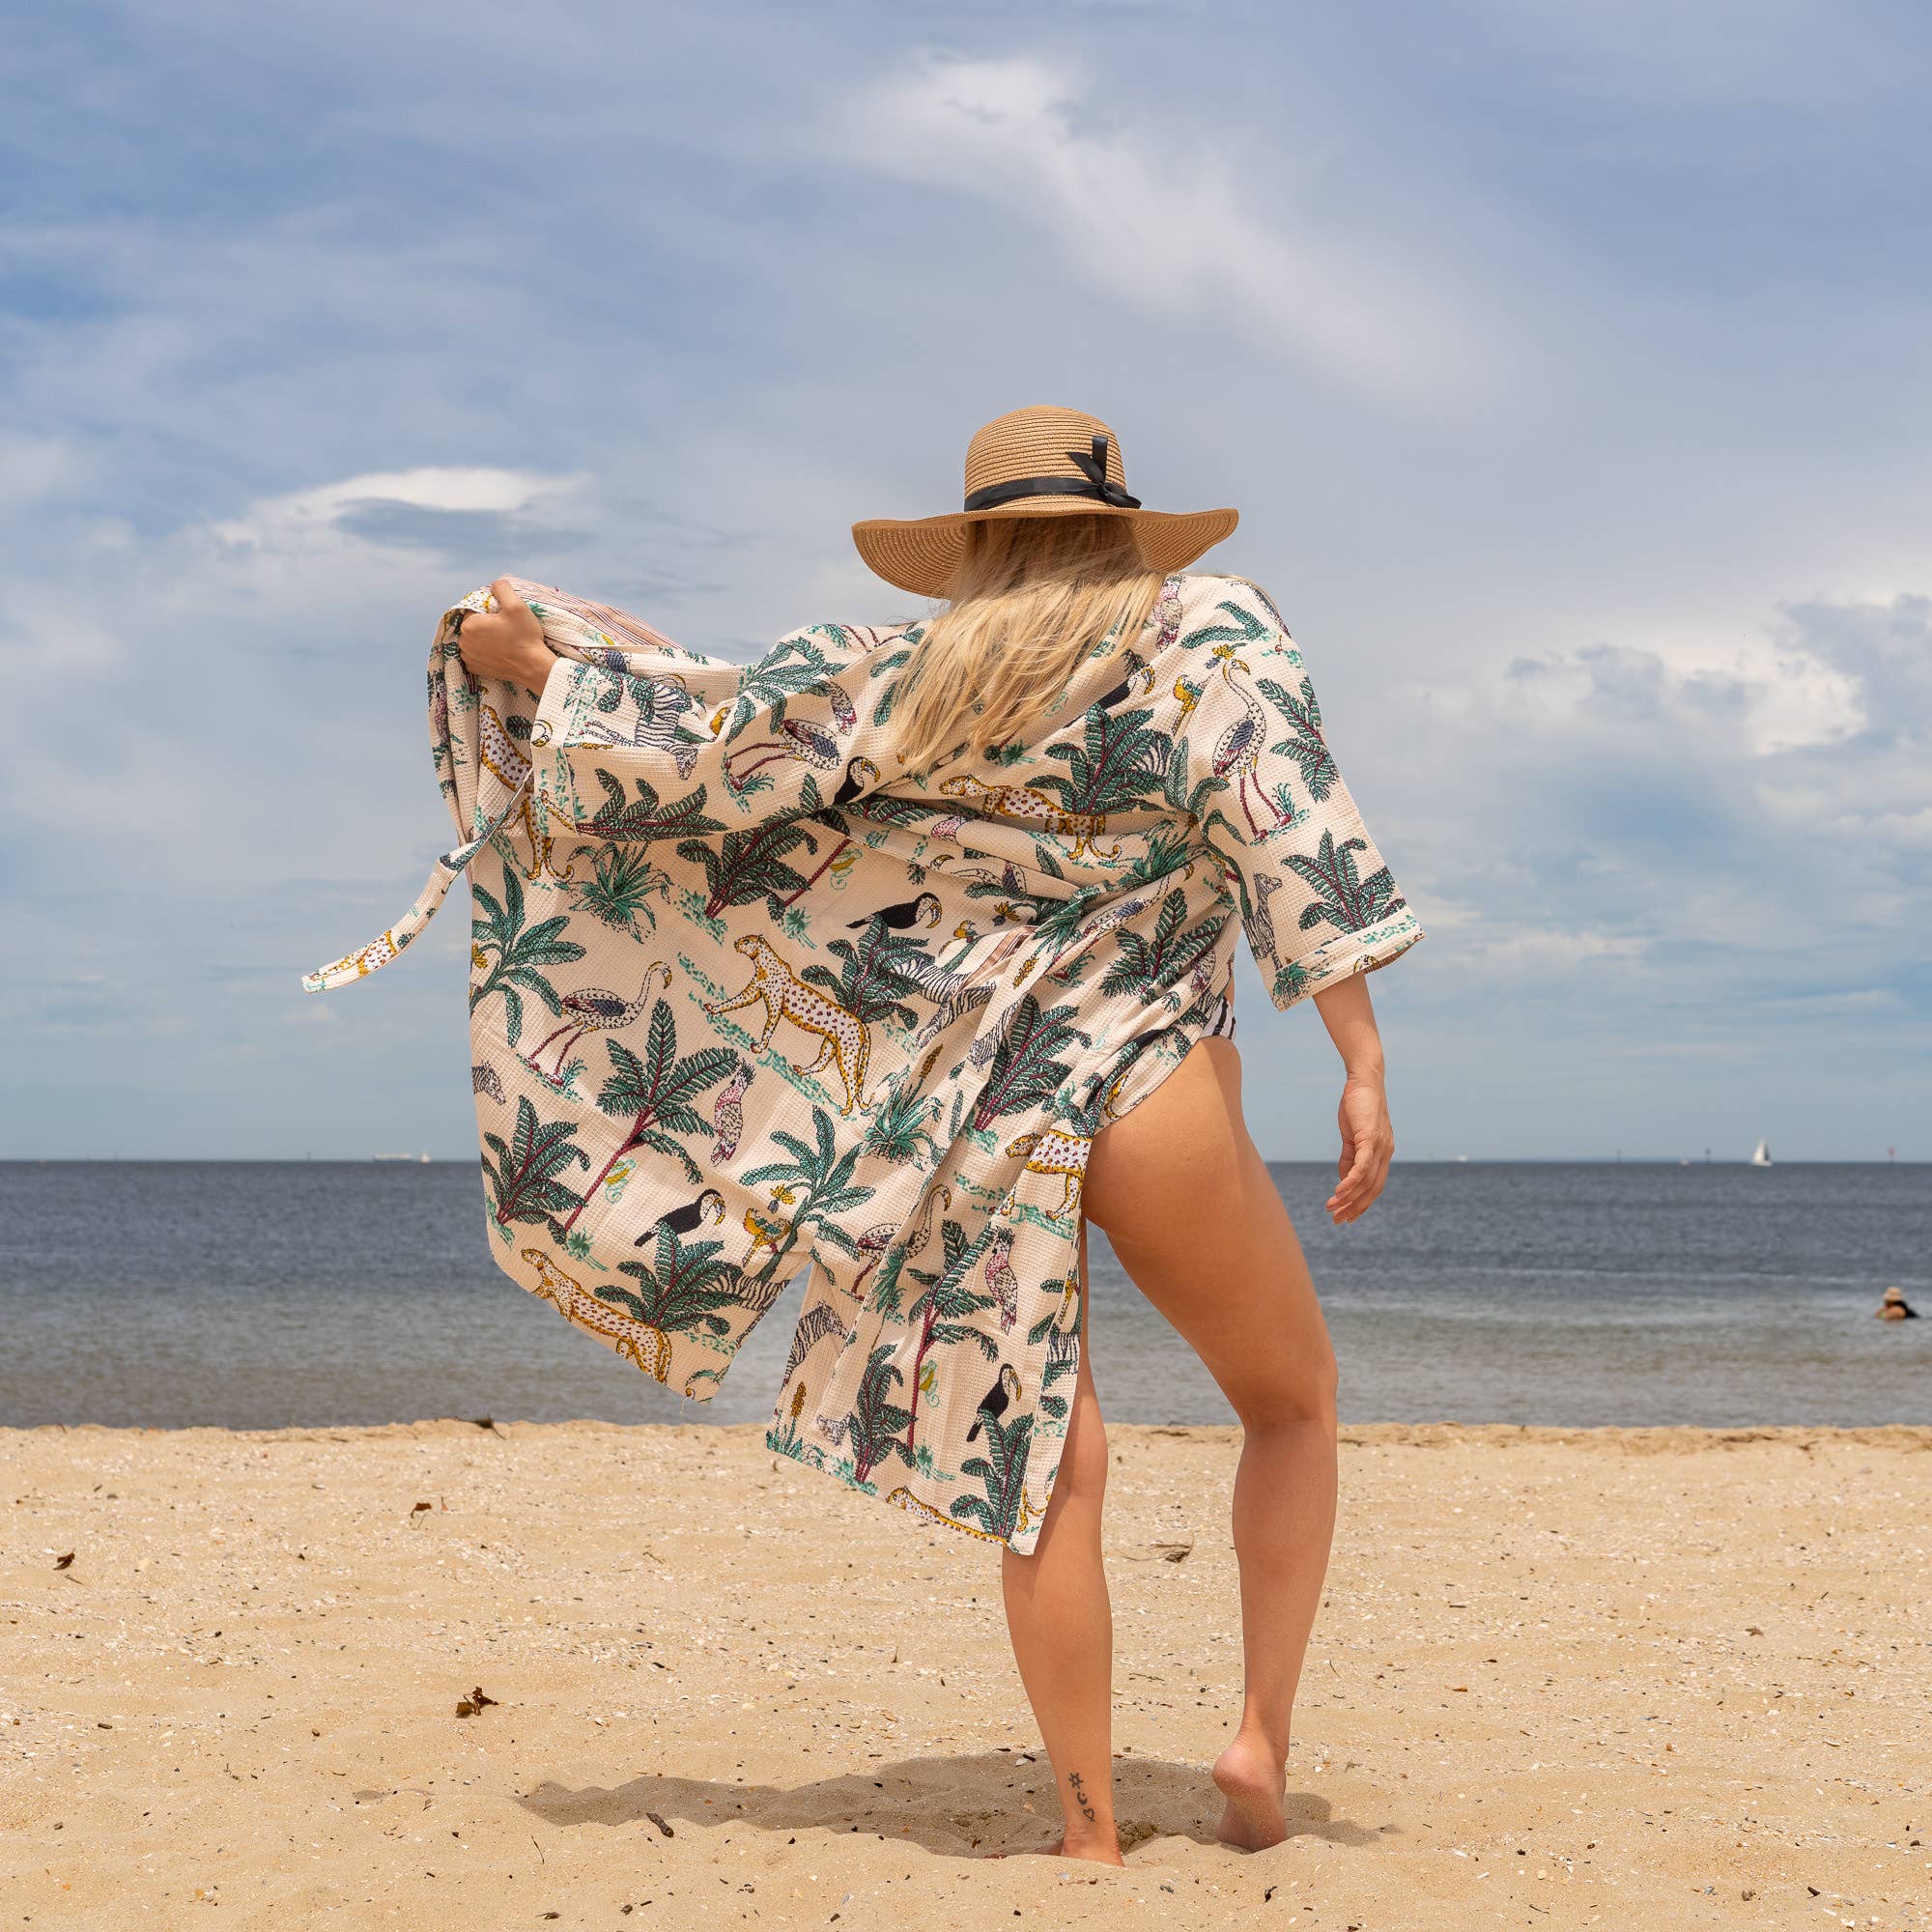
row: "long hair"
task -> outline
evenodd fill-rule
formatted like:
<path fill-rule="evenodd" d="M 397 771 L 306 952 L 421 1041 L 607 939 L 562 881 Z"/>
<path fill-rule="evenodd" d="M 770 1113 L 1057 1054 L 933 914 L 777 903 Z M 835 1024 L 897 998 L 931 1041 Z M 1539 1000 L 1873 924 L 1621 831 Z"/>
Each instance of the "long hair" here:
<path fill-rule="evenodd" d="M 897 753 L 906 767 L 923 772 L 951 754 L 992 752 L 1020 735 L 1024 726 L 1053 704 L 1077 668 L 1110 633 L 1123 644 L 1138 636 L 1153 609 L 1165 576 L 1144 562 L 1127 519 L 1101 515 L 1060 515 L 991 519 L 965 526 L 966 549 L 951 585 L 948 607 L 926 624 L 901 682 L 894 709 Z"/>

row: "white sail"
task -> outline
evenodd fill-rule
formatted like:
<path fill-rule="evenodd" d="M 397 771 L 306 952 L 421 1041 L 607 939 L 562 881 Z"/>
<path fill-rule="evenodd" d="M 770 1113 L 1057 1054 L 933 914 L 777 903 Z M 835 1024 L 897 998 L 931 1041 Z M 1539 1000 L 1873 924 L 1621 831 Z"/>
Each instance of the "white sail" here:
<path fill-rule="evenodd" d="M 1768 1142 L 1761 1137 L 1748 1163 L 1755 1167 L 1770 1167 L 1773 1163 L 1768 1149 Z"/>

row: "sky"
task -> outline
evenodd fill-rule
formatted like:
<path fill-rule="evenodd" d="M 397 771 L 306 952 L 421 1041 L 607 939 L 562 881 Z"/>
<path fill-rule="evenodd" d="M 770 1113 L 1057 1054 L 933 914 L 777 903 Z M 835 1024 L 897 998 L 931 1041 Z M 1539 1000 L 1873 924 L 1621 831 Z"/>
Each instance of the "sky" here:
<path fill-rule="evenodd" d="M 188 0 L 158 10 L 74 3 L 15 15 L 0 49 L 0 649 L 9 838 L 0 854 L 0 1156 L 471 1156 L 461 894 L 411 955 L 370 982 L 316 999 L 298 981 L 400 916 L 451 831 L 428 755 L 421 672 L 439 611 L 504 572 L 627 607 L 690 647 L 750 660 L 797 624 L 891 621 L 926 608 L 867 573 L 848 525 L 952 508 L 973 428 L 1034 402 L 1088 409 L 1115 425 L 1133 490 L 1155 508 L 1239 507 L 1240 529 L 1201 562 L 1264 585 L 1305 654 L 1341 769 L 1429 938 L 1375 980 L 1400 1157 L 1744 1156 L 1762 1134 L 1780 1159 L 1932 1159 L 1932 133 L 1922 110 L 1932 14 L 1857 0 L 1515 0 L 1385 7 L 1079 4 L 657 8 L 341 0 L 303 10 Z M 1339 1069 L 1312 1003 L 1274 1012 L 1244 954 L 1236 991 L 1251 1128 L 1270 1157 L 1333 1158 Z"/>

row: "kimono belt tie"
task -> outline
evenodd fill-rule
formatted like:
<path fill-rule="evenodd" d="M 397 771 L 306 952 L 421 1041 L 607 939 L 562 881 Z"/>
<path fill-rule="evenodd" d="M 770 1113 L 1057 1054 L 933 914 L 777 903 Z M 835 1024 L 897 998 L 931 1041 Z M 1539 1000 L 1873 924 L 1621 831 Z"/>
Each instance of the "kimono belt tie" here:
<path fill-rule="evenodd" d="M 359 950 L 302 977 L 302 990 L 317 994 L 346 984 L 381 969 L 407 948 L 429 923 L 442 904 L 455 881 L 502 828 L 533 799 L 534 771 L 526 774 L 503 807 L 473 838 L 438 858 L 424 888 L 403 917 Z"/>

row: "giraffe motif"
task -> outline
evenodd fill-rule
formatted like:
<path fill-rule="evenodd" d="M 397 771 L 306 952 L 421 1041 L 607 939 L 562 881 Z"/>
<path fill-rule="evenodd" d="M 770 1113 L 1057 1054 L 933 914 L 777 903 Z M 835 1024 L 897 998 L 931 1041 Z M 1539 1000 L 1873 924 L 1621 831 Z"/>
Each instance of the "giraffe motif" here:
<path fill-rule="evenodd" d="M 668 990 L 672 980 L 671 970 L 666 962 L 653 962 L 646 970 L 638 998 L 628 1002 L 615 992 L 600 988 L 582 988 L 562 996 L 559 1003 L 565 1021 L 534 1048 L 526 1063 L 541 1073 L 536 1059 L 552 1040 L 562 1038 L 556 1052 L 554 1079 L 561 1080 L 566 1055 L 586 1033 L 618 1030 L 632 1025 L 643 1011 L 655 975 L 662 974 L 665 990 Z"/>
<path fill-rule="evenodd" d="M 831 1063 L 838 1071 L 845 1094 L 841 1112 L 848 1117 L 867 1104 L 862 1092 L 869 1062 L 870 1033 L 866 1022 L 824 993 L 803 981 L 765 938 L 753 932 L 736 939 L 733 949 L 752 959 L 753 967 L 751 982 L 737 994 L 720 1003 L 704 1002 L 704 1009 L 714 1017 L 760 1002 L 766 1015 L 756 1050 L 766 1050 L 781 1019 L 822 1040 L 817 1058 L 809 1065 L 790 1063 L 795 1074 L 814 1074 Z"/>
<path fill-rule="evenodd" d="M 605 1303 L 562 1270 L 539 1248 L 523 1249 L 521 1257 L 538 1270 L 538 1283 L 530 1292 L 552 1302 L 569 1322 L 605 1340 L 619 1355 L 660 1382 L 668 1382 L 671 1347 L 665 1332 Z"/>
<path fill-rule="evenodd" d="M 719 1096 L 714 1108 L 713 1123 L 717 1136 L 710 1158 L 715 1165 L 726 1163 L 735 1156 L 744 1126 L 743 1099 L 755 1072 L 751 1064 L 741 1061 Z"/>
<path fill-rule="evenodd" d="M 480 710 L 480 753 L 482 765 L 514 792 L 526 786 L 533 770 L 529 758 L 518 747 L 496 709 L 485 703 Z M 574 859 L 559 873 L 554 863 L 552 838 L 547 829 L 539 832 L 532 795 L 526 794 L 519 809 L 518 817 L 531 845 L 532 859 L 526 875 L 531 882 L 545 875 L 566 883 L 574 876 Z"/>
<path fill-rule="evenodd" d="M 1035 823 L 1046 835 L 1072 836 L 1074 842 L 1068 856 L 1075 859 L 1085 854 L 1099 858 L 1119 857 L 1118 840 L 1104 853 L 1094 842 L 1107 831 L 1104 814 L 1067 811 L 1055 804 L 1047 795 L 1032 787 L 1016 785 L 990 785 L 974 776 L 964 774 L 944 780 L 939 790 L 951 797 L 975 800 L 985 813 Z"/>

